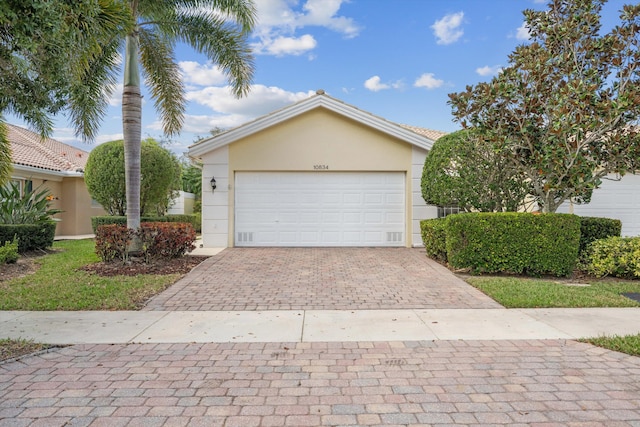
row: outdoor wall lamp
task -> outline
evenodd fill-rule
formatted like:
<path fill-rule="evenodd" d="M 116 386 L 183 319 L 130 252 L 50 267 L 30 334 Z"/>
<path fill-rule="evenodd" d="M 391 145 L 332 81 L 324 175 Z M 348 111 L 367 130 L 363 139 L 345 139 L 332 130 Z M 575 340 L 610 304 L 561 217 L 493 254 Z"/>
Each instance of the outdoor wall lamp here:
<path fill-rule="evenodd" d="M 216 182 L 215 177 L 212 177 L 210 181 L 211 188 L 213 193 L 217 187 L 217 186 Z"/>

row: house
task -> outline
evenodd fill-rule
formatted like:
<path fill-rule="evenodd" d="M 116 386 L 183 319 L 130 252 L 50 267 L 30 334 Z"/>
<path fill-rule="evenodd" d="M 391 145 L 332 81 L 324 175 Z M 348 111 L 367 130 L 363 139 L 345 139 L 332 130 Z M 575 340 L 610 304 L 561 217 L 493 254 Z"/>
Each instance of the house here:
<path fill-rule="evenodd" d="M 42 139 L 40 135 L 15 125 L 7 124 L 8 134 L 12 156 L 12 165 L 11 180 L 18 183 L 22 189 L 47 188 L 53 197 L 50 207 L 64 211 L 54 216 L 59 220 L 56 230 L 56 236 L 72 236 L 92 234 L 91 217 L 105 214 L 103 208 L 91 199 L 84 181 L 84 169 L 89 153 L 50 138 Z"/>
<path fill-rule="evenodd" d="M 319 90 L 315 95 L 236 128 L 201 141 L 190 147 L 189 155 L 203 163 L 202 220 L 202 234 L 204 247 L 264 246 L 422 246 L 419 220 L 438 217 L 438 207 L 426 205 L 421 196 L 421 177 L 425 157 L 435 140 L 446 133 L 393 123 L 331 97 Z"/>
<path fill-rule="evenodd" d="M 640 175 L 628 174 L 622 177 L 617 176 L 612 174 L 603 179 L 601 186 L 593 191 L 592 197 L 590 203 L 586 204 L 575 204 L 567 202 L 560 206 L 557 212 L 568 213 L 573 213 L 577 215 L 584 216 L 604 217 L 618 219 L 622 221 L 622 236 L 640 236 Z"/>

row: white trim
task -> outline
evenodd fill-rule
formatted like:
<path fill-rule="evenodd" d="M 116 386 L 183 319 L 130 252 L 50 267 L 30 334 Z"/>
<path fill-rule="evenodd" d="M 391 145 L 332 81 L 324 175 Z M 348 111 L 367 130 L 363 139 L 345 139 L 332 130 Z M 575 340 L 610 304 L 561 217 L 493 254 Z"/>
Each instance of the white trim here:
<path fill-rule="evenodd" d="M 434 141 L 387 120 L 364 111 L 322 93 L 312 96 L 305 100 L 279 110 L 236 128 L 199 142 L 189 147 L 189 157 L 199 157 L 213 150 L 230 144 L 237 140 L 259 132 L 267 128 L 314 109 L 322 107 L 389 135 L 400 139 L 425 150 L 430 150 Z"/>
<path fill-rule="evenodd" d="M 28 177 L 46 177 L 43 179 L 54 180 L 61 180 L 66 177 L 84 177 L 84 172 L 66 171 L 58 171 L 23 165 L 16 164 L 12 164 L 13 172 L 17 172 L 22 173 L 29 174 Z M 51 177 L 60 178 L 58 179 L 51 179 Z"/>

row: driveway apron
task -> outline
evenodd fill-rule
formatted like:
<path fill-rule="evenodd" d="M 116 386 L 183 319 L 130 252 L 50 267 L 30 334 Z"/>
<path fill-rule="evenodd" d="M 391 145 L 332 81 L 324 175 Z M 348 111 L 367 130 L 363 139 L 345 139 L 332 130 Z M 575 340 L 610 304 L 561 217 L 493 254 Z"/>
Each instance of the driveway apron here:
<path fill-rule="evenodd" d="M 167 311 L 334 310 L 401 309 L 501 308 L 501 306 L 454 275 L 446 268 L 426 257 L 424 250 L 412 248 L 229 248 L 205 261 L 170 288 L 149 302 L 144 310 Z"/>

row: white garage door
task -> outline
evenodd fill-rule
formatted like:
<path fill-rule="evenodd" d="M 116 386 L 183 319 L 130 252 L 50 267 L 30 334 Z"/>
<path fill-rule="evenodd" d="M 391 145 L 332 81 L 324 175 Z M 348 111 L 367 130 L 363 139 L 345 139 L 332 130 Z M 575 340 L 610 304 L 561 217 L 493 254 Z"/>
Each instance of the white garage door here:
<path fill-rule="evenodd" d="M 635 175 L 627 174 L 619 181 L 604 178 L 601 187 L 595 190 L 590 203 L 582 205 L 573 205 L 573 212 L 578 215 L 585 216 L 605 217 L 619 219 L 622 221 L 622 236 L 636 236 L 640 235 L 640 185 L 640 175 Z M 570 212 L 569 203 L 564 203 L 558 211 L 561 212 Z"/>
<path fill-rule="evenodd" d="M 235 246 L 404 246 L 405 236 L 405 175 L 401 172 L 238 172 L 235 178 Z"/>

